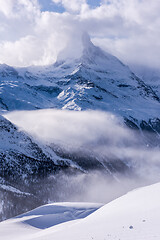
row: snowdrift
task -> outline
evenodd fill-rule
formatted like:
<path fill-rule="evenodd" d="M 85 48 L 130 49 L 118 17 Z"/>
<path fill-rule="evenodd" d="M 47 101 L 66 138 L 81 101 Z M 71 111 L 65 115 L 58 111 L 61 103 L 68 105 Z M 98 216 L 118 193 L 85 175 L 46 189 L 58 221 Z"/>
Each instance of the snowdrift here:
<path fill-rule="evenodd" d="M 87 240 L 91 239 L 98 240 L 102 240 L 106 239 L 113 240 L 117 240 L 121 239 L 126 240 L 151 240 L 160 239 L 160 230 L 159 226 L 160 210 L 160 183 L 158 183 L 153 185 L 137 189 L 103 206 L 101 204 L 79 203 L 57 203 L 45 205 L 30 212 L 0 223 L 0 235 L 3 240 L 13 239 L 26 239 L 30 240 L 34 239 L 41 240 L 47 240 L 51 239 L 58 240 L 80 240 L 84 239 Z"/>

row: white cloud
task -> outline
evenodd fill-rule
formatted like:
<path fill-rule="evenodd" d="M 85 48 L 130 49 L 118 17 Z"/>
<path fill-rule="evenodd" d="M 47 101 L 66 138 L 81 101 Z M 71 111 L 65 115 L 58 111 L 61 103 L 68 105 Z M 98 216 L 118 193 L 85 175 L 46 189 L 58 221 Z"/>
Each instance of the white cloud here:
<path fill-rule="evenodd" d="M 104 48 L 122 59 L 126 62 L 130 63 L 131 62 L 149 65 L 159 67 L 160 63 L 159 57 L 160 51 L 160 44 L 158 40 L 160 36 L 159 30 L 160 18 L 159 14 L 160 8 L 159 1 L 139 0 L 129 0 L 131 1 L 123 0 L 112 0 L 109 5 L 101 5 L 101 7 L 94 10 L 94 17 L 97 15 L 102 22 L 101 27 L 94 42 L 100 45 Z M 88 16 L 85 18 L 89 19 L 91 12 L 87 12 Z M 91 17 L 94 19 L 92 20 L 96 22 L 96 18 Z M 104 22 L 106 22 L 106 29 L 104 26 Z M 98 37 L 101 36 L 101 39 Z"/>
<path fill-rule="evenodd" d="M 72 111 L 49 109 L 44 110 L 11 112 L 5 115 L 5 117 L 18 126 L 20 130 L 25 131 L 37 140 L 42 142 L 43 144 L 47 144 L 51 146 L 57 146 L 68 151 L 69 154 L 75 153 L 80 155 L 93 156 L 101 162 L 120 160 L 124 162 L 129 166 L 131 166 L 134 173 L 141 178 L 150 181 L 157 181 L 159 178 L 159 163 L 160 149 L 157 147 L 149 147 L 145 145 L 147 137 L 144 132 L 143 137 L 141 133 L 132 131 L 124 126 L 122 119 L 117 118 L 116 116 L 110 113 L 97 111 Z M 148 139 L 154 138 L 151 133 Z M 88 161 L 92 161 L 90 158 Z"/>
<path fill-rule="evenodd" d="M 70 42 L 73 49 L 78 48 L 79 44 L 74 45 L 74 41 L 78 42 L 80 38 L 81 32 L 86 31 L 90 33 L 95 43 L 101 46 L 106 50 L 119 57 L 127 63 L 134 62 L 159 67 L 160 63 L 159 57 L 160 53 L 160 44 L 158 40 L 160 36 L 159 28 L 160 22 L 160 15 L 159 17 L 160 7 L 159 0 L 152 1 L 148 0 L 105 0 L 101 1 L 101 5 L 93 9 L 88 5 L 86 0 L 51 0 L 55 3 L 60 4 L 66 9 L 66 13 L 45 12 L 41 12 L 38 0 L 0 0 L 1 5 L 0 12 L 0 50 L 1 54 L 0 58 L 0 62 L 12 65 L 22 66 L 34 64 L 49 64 L 54 62 L 59 52 Z"/>
<path fill-rule="evenodd" d="M 87 5 L 86 0 L 52 0 L 53 2 L 58 4 L 62 4 L 66 10 L 73 12 L 78 12 L 85 7 L 87 7 Z"/>
<path fill-rule="evenodd" d="M 25 0 L 19 1 L 21 0 L 0 0 L 1 7 L 0 8 L 0 29 L 1 33 L 0 42 L 19 40 L 22 37 L 33 34 L 33 30 L 35 26 L 37 20 L 40 14 L 39 6 L 37 2 L 38 1 L 33 0 L 29 1 Z"/>
<path fill-rule="evenodd" d="M 118 119 L 113 115 L 108 113 L 95 111 L 75 111 L 59 110 L 47 109 L 49 110 L 28 111 L 18 112 L 14 112 L 7 115 L 7 119 L 8 118 L 20 127 L 42 141 L 50 143 L 59 144 L 63 146 L 67 144 L 67 147 L 75 148 L 77 147 L 88 146 L 91 144 L 95 144 L 102 139 L 108 142 L 109 145 L 123 143 L 121 142 L 127 141 L 133 137 L 131 133 L 124 127 L 120 123 L 120 119 Z"/>

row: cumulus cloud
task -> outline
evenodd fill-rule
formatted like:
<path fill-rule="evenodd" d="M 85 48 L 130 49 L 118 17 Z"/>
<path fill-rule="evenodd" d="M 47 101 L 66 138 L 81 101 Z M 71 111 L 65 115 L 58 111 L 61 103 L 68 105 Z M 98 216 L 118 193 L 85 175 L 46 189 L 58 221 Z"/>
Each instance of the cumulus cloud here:
<path fill-rule="evenodd" d="M 103 5 L 98 10 L 102 12 L 105 7 L 107 16 L 106 23 L 108 18 L 110 23 L 106 30 L 108 31 L 108 35 L 103 33 L 101 39 L 97 38 L 95 39 L 95 43 L 99 44 L 103 47 L 122 59 L 126 62 L 130 63 L 132 62 L 145 65 L 158 67 L 160 63 L 158 58 L 160 46 L 158 40 L 159 36 L 159 32 L 157 30 L 160 23 L 159 11 L 160 9 L 159 1 L 151 2 L 147 0 L 146 1 L 134 0 L 128 1 L 124 0 L 118 1 L 118 0 L 109 1 L 109 6 Z M 98 14 L 101 16 L 103 14 Z"/>
<path fill-rule="evenodd" d="M 159 17 L 160 5 L 158 0 L 153 1 L 147 0 L 102 0 L 98 6 L 93 8 L 86 0 L 51 0 L 55 4 L 63 6 L 66 11 L 62 13 L 50 12 L 42 12 L 38 0 L 7 0 L 1 2 L 0 15 L 0 31 L 1 35 L 0 42 L 0 52 L 1 50 L 0 62 L 18 66 L 34 65 L 43 65 L 53 63 L 56 59 L 58 54 L 71 42 L 72 48 L 79 48 L 75 43 L 79 41 L 81 32 L 86 31 L 90 34 L 94 42 L 106 50 L 112 53 L 127 63 L 137 63 L 152 66 L 159 67 L 160 62 L 159 57 L 160 52 L 159 33 L 160 15 Z"/>
<path fill-rule="evenodd" d="M 1 33 L 0 42 L 2 43 L 6 41 L 11 41 L 18 40 L 22 37 L 27 36 L 33 34 L 33 30 L 36 23 L 36 21 L 40 13 L 40 11 L 38 3 L 36 0 L 26 1 L 28 0 L 21 0 L 23 1 L 17 0 L 7 0 L 5 1 L 1 1 L 0 16 L 0 29 Z"/>

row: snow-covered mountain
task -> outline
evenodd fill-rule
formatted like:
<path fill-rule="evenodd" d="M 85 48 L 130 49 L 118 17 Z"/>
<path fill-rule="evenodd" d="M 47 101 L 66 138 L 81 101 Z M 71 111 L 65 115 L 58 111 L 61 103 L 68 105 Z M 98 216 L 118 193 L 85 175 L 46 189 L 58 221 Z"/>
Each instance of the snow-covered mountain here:
<path fill-rule="evenodd" d="M 115 57 L 105 52 L 98 47 L 94 46 L 87 34 L 84 34 L 82 38 L 83 51 L 79 57 L 73 58 L 63 58 L 64 54 L 60 54 L 55 64 L 49 66 L 39 67 L 34 66 L 23 68 L 16 68 L 8 66 L 4 64 L 0 64 L 0 111 L 3 116 L 0 115 L 0 190 L 3 194 L 11 194 L 10 199 L 15 195 L 28 196 L 27 194 L 35 194 L 36 184 L 31 190 L 30 187 L 34 181 L 38 183 L 37 178 L 42 178 L 53 174 L 57 171 L 62 169 L 71 168 L 77 171 L 86 171 L 90 169 L 94 169 L 105 170 L 111 176 L 117 172 L 125 172 L 131 169 L 131 165 L 121 159 L 114 156 L 111 160 L 107 158 L 107 162 L 100 161 L 91 151 L 86 153 L 84 147 L 78 152 L 72 154 L 64 152 L 56 146 L 50 146 L 39 142 L 28 134 L 21 131 L 12 123 L 7 118 L 3 117 L 5 113 L 15 110 L 32 110 L 53 108 L 65 110 L 65 109 L 78 111 L 87 110 L 100 110 L 110 112 L 115 115 L 120 116 L 129 127 L 135 130 L 144 130 L 156 134 L 156 147 L 159 143 L 160 125 L 160 99 L 158 93 L 150 86 L 137 76 L 125 65 Z M 48 190 L 45 188 L 41 195 Z M 47 183 L 51 181 L 47 178 Z M 12 209 L 14 204 L 12 201 Z M 21 182 L 21 187 L 18 183 Z M 37 203 L 42 205 L 42 202 Z M 149 134 L 149 138 L 152 139 Z"/>
<path fill-rule="evenodd" d="M 131 65 L 131 67 L 133 70 L 137 75 L 138 76 L 148 85 L 152 87 L 152 88 L 160 98 L 160 70 L 157 68 L 155 68 L 147 66 L 135 65 Z"/>
<path fill-rule="evenodd" d="M 34 139 L 30 136 L 23 132 L 18 130 L 16 126 L 2 116 L 0 116 L 0 161 L 1 165 L 0 172 L 0 177 L 4 178 L 10 182 L 14 182 L 17 178 L 22 181 L 26 181 L 28 177 L 33 179 L 39 177 L 37 176 L 43 177 L 50 173 L 55 173 L 57 170 L 69 167 L 78 168 L 78 166 L 70 160 L 66 158 L 58 156 L 53 150 L 53 149 L 46 145 L 44 145 Z"/>
<path fill-rule="evenodd" d="M 160 185 L 158 182 L 157 184 L 138 189 L 135 190 L 103 206 L 101 204 L 77 203 L 65 203 L 51 204 L 43 206 L 30 212 L 9 220 L 0 223 L 0 234 L 2 238 L 6 240 L 11 239 L 18 239 L 22 240 L 25 239 L 29 240 L 33 239 L 42 240 L 47 240 L 52 239 L 59 240 L 63 239 L 70 240 L 78 240 L 87 239 L 102 240 L 106 239 L 115 240 L 123 239 L 130 240 L 152 240 L 160 238 L 159 220 L 160 212 L 160 204 L 159 206 L 160 197 L 159 193 L 160 189 Z"/>
<path fill-rule="evenodd" d="M 0 105 L 2 109 L 9 110 L 25 110 L 49 108 L 53 108 L 77 110 L 96 109 L 113 112 L 113 113 L 124 117 L 131 126 L 131 121 L 139 126 L 144 121 L 149 122 L 149 119 L 155 119 L 159 122 L 159 111 L 160 99 L 154 90 L 150 86 L 146 84 L 139 78 L 126 66 L 115 57 L 107 53 L 103 52 L 100 48 L 93 45 L 88 36 L 85 33 L 82 38 L 83 46 L 83 50 L 81 56 L 76 59 L 64 59 L 58 58 L 56 63 L 52 65 L 44 67 L 32 67 L 15 69 L 5 65 L 1 65 L 0 70 Z"/>
<path fill-rule="evenodd" d="M 64 161 L 62 164 L 62 158 L 58 157 L 50 148 L 45 147 L 39 143 L 37 143 L 32 139 L 24 133 L 20 131 L 10 122 L 6 119 L 0 115 L 0 160 L 1 164 L 0 173 L 0 177 L 4 177 L 10 181 L 15 181 L 16 178 L 25 179 L 29 176 L 33 176 L 33 179 L 37 175 L 45 176 L 46 172 L 51 171 L 49 172 L 54 172 L 61 166 L 68 166 L 70 162 Z"/>

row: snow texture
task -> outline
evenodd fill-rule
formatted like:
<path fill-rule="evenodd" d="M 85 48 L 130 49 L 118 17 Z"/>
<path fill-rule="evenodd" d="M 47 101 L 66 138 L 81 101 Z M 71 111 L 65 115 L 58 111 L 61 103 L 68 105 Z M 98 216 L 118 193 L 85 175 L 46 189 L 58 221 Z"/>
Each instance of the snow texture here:
<path fill-rule="evenodd" d="M 101 204 L 75 203 L 58 203 L 43 206 L 30 212 L 9 220 L 0 223 L 0 234 L 2 238 L 6 240 L 11 239 L 45 240 L 53 239 L 58 240 L 64 239 L 67 240 L 87 240 L 91 239 L 98 240 L 102 240 L 106 239 L 111 240 L 117 240 L 121 239 L 126 240 L 151 240 L 160 239 L 159 219 L 160 213 L 160 204 L 159 206 L 160 197 L 159 193 L 160 189 L 160 183 L 158 183 L 153 185 L 137 189 L 103 206 Z"/>

